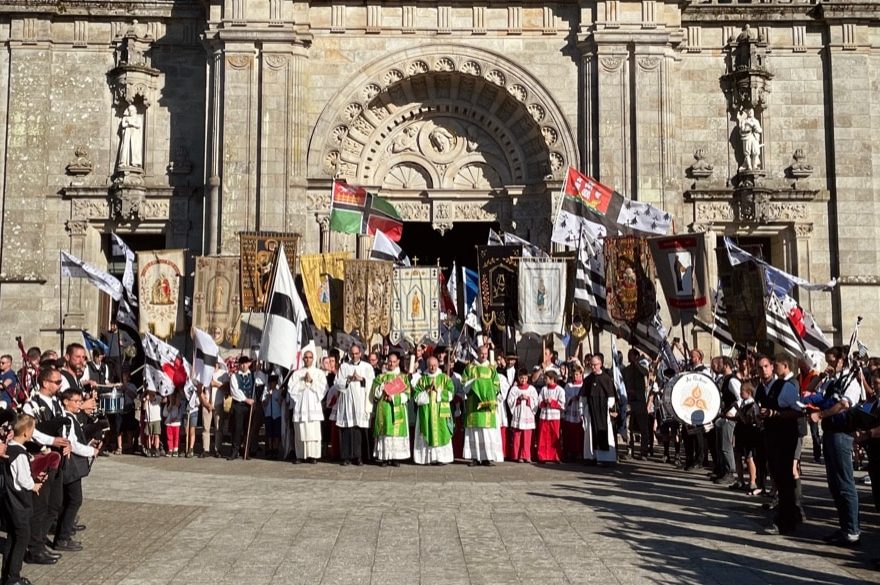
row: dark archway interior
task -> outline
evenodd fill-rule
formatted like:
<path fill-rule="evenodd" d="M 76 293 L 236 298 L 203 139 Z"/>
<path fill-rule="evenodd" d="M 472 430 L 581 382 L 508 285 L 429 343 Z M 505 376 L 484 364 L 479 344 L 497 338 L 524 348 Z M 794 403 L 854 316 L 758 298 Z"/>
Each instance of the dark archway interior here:
<path fill-rule="evenodd" d="M 476 245 L 486 245 L 489 229 L 499 230 L 499 224 L 495 222 L 463 222 L 455 223 L 452 229 L 441 235 L 429 222 L 405 222 L 403 234 L 399 244 L 414 263 L 418 260 L 418 265 L 435 265 L 438 261 L 447 278 L 454 262 L 459 269 L 463 266 L 476 270 L 477 264 Z"/>

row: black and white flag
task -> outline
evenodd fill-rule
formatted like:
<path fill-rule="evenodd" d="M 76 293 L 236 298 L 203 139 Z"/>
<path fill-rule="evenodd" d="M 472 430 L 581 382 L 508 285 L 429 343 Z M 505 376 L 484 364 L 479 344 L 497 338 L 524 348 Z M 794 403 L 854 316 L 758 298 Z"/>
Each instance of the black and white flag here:
<path fill-rule="evenodd" d="M 213 337 L 203 330 L 194 327 L 194 349 L 192 379 L 196 382 L 206 386 L 210 386 L 218 360 L 219 352 L 219 348 Z"/>
<path fill-rule="evenodd" d="M 147 333 L 143 341 L 143 346 L 145 357 L 145 373 L 144 377 L 147 388 L 156 392 L 162 396 L 167 396 L 173 393 L 176 387 L 183 387 L 188 379 L 188 373 L 182 357 L 177 349 L 151 334 Z"/>
<path fill-rule="evenodd" d="M 793 328 L 789 320 L 786 312 L 777 296 L 772 293 L 768 297 L 766 312 L 766 335 L 768 340 L 777 344 L 785 351 L 795 357 L 800 358 L 804 353 L 804 348 L 800 338 Z"/>
<path fill-rule="evenodd" d="M 297 366 L 306 320 L 306 310 L 297 292 L 282 244 L 276 253 L 275 272 L 272 289 L 269 296 L 269 301 L 260 349 L 260 360 L 290 370 Z"/>
<path fill-rule="evenodd" d="M 726 345 L 733 347 L 737 345 L 730 330 L 728 322 L 728 317 L 724 303 L 723 296 L 723 292 L 719 289 L 714 295 L 713 319 L 713 323 L 706 323 L 698 319 L 695 322 L 705 329 L 714 337 Z"/>
<path fill-rule="evenodd" d="M 118 255 L 124 256 L 125 260 L 125 266 L 122 281 L 126 298 L 130 307 L 137 307 L 137 300 L 134 292 L 135 278 L 135 270 L 134 266 L 135 260 L 135 254 L 125 243 L 120 236 L 115 233 L 111 233 L 114 241 L 114 251 L 118 251 Z"/>
<path fill-rule="evenodd" d="M 82 261 L 74 256 L 63 251 L 60 252 L 61 272 L 62 275 L 72 278 L 81 278 L 86 279 L 89 283 L 118 301 L 123 298 L 123 286 L 118 279 L 106 272 L 100 269 Z"/>
<path fill-rule="evenodd" d="M 400 246 L 389 238 L 385 233 L 377 229 L 374 235 L 373 247 L 369 259 L 393 261 L 396 265 L 411 266 L 411 262 Z"/>

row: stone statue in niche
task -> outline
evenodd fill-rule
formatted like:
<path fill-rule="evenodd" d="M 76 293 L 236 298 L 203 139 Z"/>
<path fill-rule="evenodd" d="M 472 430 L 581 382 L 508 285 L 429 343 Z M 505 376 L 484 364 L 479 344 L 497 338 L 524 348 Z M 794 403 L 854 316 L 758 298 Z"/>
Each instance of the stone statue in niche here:
<path fill-rule="evenodd" d="M 760 123 L 755 116 L 754 109 L 750 108 L 739 111 L 737 117 L 743 155 L 743 162 L 739 170 L 759 170 L 761 167 L 760 155 L 761 156 L 763 130 Z"/>
<path fill-rule="evenodd" d="M 135 105 L 131 104 L 126 108 L 120 124 L 121 139 L 117 166 L 118 168 L 131 167 L 143 168 L 143 123 Z"/>

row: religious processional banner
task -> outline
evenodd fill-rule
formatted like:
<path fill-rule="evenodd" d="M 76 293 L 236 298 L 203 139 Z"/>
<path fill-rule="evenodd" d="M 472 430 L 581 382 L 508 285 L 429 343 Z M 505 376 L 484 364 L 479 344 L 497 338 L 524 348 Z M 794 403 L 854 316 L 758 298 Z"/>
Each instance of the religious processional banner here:
<path fill-rule="evenodd" d="M 388 261 L 347 259 L 344 263 L 344 328 L 346 332 L 359 331 L 364 342 L 369 344 L 373 334 L 389 335 L 391 328 L 391 293 L 393 285 L 393 263 Z"/>
<path fill-rule="evenodd" d="M 729 333 L 734 342 L 743 346 L 767 339 L 764 330 L 765 317 L 764 278 L 761 266 L 753 262 L 745 262 L 732 266 L 725 248 L 718 248 L 716 252 L 719 279 L 724 296 L 724 306 Z"/>
<path fill-rule="evenodd" d="M 530 258 L 523 257 L 519 263 L 518 298 L 520 329 L 523 333 L 530 332 L 543 336 L 552 333 L 562 333 L 564 324 L 565 305 L 567 286 L 567 263 L 566 259 Z"/>
<path fill-rule="evenodd" d="M 304 293 L 315 328 L 331 331 L 335 322 L 337 326 L 343 322 L 343 307 L 344 291 L 343 287 L 344 269 L 344 261 L 353 257 L 353 252 L 336 252 L 330 253 L 303 255 L 299 257 Z"/>
<path fill-rule="evenodd" d="M 232 347 L 237 346 L 241 330 L 239 325 L 240 315 L 240 259 L 236 256 L 200 256 L 195 259 L 195 275 L 193 301 L 193 325 L 209 334 L 217 344 Z"/>
<path fill-rule="evenodd" d="M 181 284 L 184 273 L 184 250 L 158 250 L 137 252 L 139 299 L 139 324 L 141 333 L 150 333 L 162 339 L 167 339 L 180 330 L 179 305 Z"/>
<path fill-rule="evenodd" d="M 655 266 L 674 324 L 684 321 L 691 322 L 695 316 L 703 322 L 711 322 L 712 312 L 710 298 L 710 289 L 708 281 L 708 266 L 704 234 L 686 234 L 650 239 L 650 244 Z"/>
<path fill-rule="evenodd" d="M 274 272 L 274 255 L 279 246 L 283 244 L 290 269 L 292 274 L 296 274 L 296 262 L 298 246 L 300 235 L 292 233 L 262 232 L 240 232 L 241 280 L 241 311 L 246 312 L 262 312 L 271 287 L 271 282 Z"/>
<path fill-rule="evenodd" d="M 486 328 L 493 324 L 501 331 L 516 324 L 518 281 L 518 265 L 522 251 L 522 247 L 518 245 L 492 245 L 490 246 L 477 246 L 481 305 L 482 305 L 482 320 Z"/>
<path fill-rule="evenodd" d="M 439 285 L 439 267 L 396 267 L 394 271 L 394 283 L 392 292 L 390 341 L 395 344 L 404 339 L 416 345 L 426 338 L 436 342 L 440 336 L 439 325 L 440 294 Z"/>
<path fill-rule="evenodd" d="M 609 314 L 613 319 L 630 323 L 645 320 L 654 316 L 657 311 L 656 293 L 654 285 L 653 265 L 648 244 L 645 238 L 633 236 L 608 236 L 604 242 L 604 250 L 606 282 L 606 299 Z"/>

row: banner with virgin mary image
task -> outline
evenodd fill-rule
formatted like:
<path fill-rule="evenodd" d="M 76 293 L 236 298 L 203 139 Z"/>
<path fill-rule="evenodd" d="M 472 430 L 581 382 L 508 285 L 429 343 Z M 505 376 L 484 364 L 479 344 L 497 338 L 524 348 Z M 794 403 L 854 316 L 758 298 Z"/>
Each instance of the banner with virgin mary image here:
<path fill-rule="evenodd" d="M 195 275 L 193 301 L 193 325 L 209 334 L 219 346 L 237 347 L 240 332 L 240 260 L 238 256 L 201 256 L 195 258 Z"/>
<path fill-rule="evenodd" d="M 567 286 L 567 259 L 523 257 L 519 263 L 519 279 L 518 300 L 520 324 L 520 331 L 538 334 L 543 336 L 552 333 L 562 333 L 564 324 L 565 306 Z"/>
<path fill-rule="evenodd" d="M 141 333 L 150 333 L 162 339 L 167 339 L 180 331 L 179 303 L 184 272 L 184 250 L 157 250 L 137 252 L 139 299 L 139 324 Z"/>
<path fill-rule="evenodd" d="M 435 267 L 399 267 L 394 269 L 394 282 L 392 291 L 391 322 L 390 341 L 395 344 L 404 339 L 414 344 L 420 343 L 425 338 L 436 342 L 440 336 L 439 325 L 439 269 Z"/>

